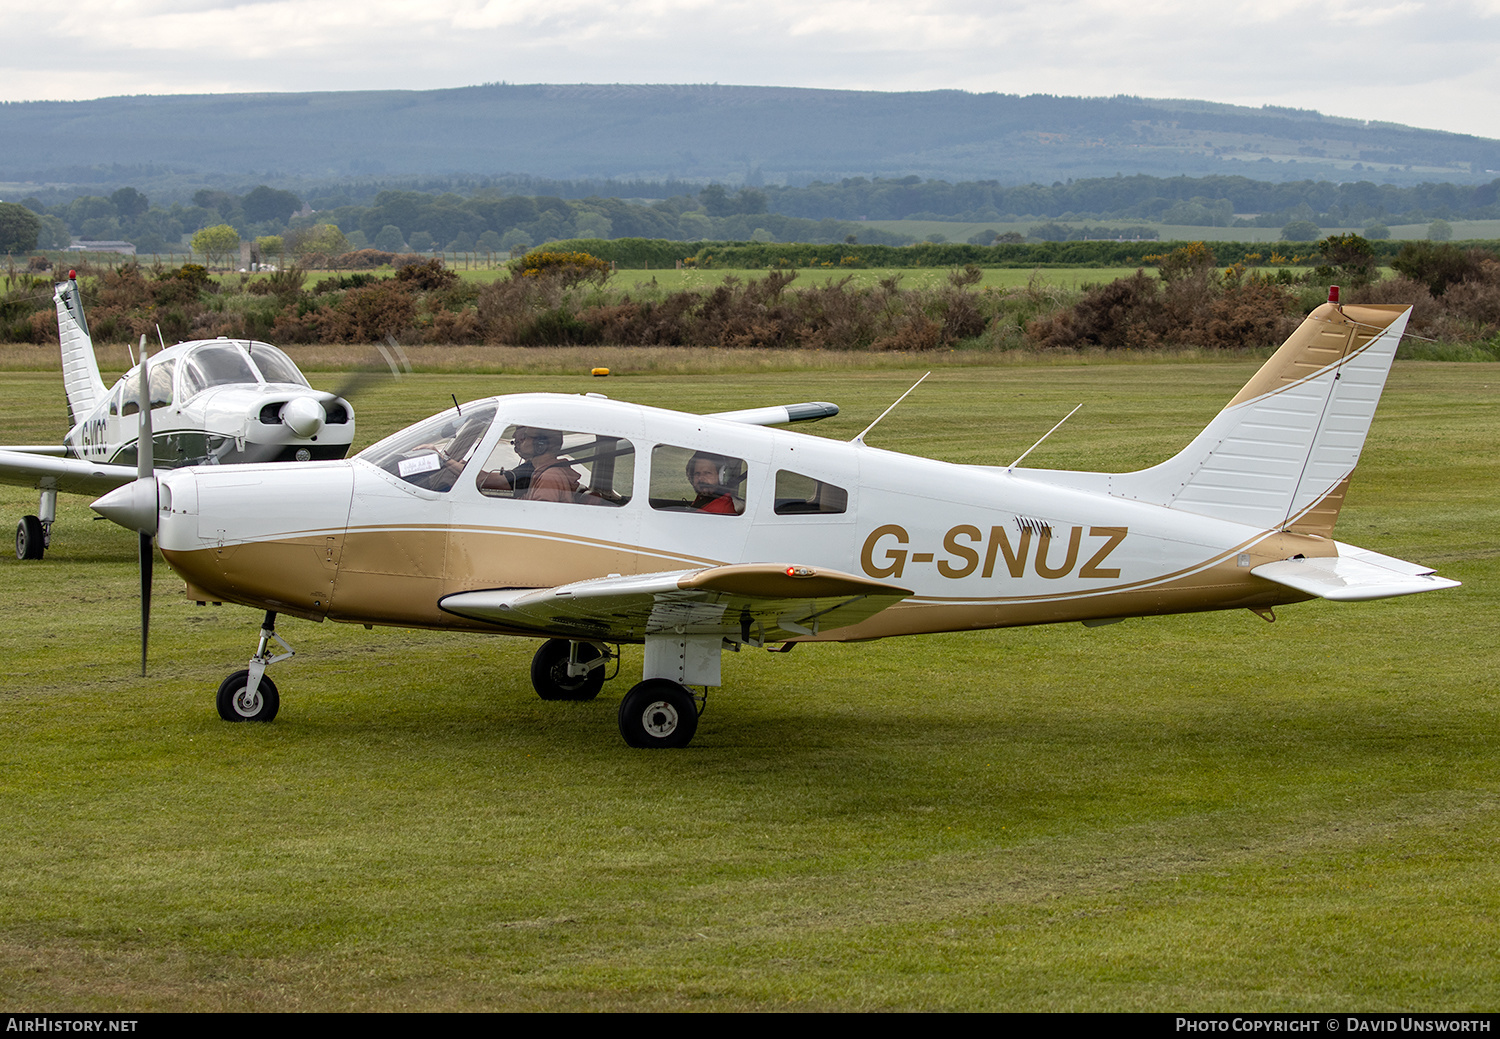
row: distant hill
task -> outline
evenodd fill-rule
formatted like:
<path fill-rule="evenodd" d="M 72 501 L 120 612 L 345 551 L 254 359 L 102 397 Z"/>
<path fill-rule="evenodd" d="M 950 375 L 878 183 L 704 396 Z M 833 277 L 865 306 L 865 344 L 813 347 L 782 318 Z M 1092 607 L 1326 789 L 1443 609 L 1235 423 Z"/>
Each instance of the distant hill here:
<path fill-rule="evenodd" d="M 1500 141 L 1323 115 L 1313 111 L 1120 97 L 1093 99 L 938 91 L 899 93 L 705 85 L 490 85 L 446 90 L 114 97 L 80 102 L 0 103 L 0 182 L 111 186 L 204 183 L 284 185 L 361 178 L 518 173 L 551 178 L 782 184 L 865 176 L 982 180 L 1020 184 L 1138 173 L 1160 176 L 1240 175 L 1265 180 L 1329 179 L 1406 185 L 1436 181 L 1479 183 L 1500 172 Z"/>

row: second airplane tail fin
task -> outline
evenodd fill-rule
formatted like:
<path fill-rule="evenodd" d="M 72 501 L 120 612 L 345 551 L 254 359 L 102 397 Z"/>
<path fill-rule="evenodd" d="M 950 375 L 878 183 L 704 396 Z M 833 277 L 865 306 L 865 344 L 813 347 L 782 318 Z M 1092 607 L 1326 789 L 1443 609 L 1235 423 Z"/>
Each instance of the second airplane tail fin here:
<path fill-rule="evenodd" d="M 65 388 L 69 412 L 70 428 L 90 414 L 107 393 L 100 374 L 91 338 L 84 315 L 76 279 L 70 275 L 69 280 L 57 284 L 54 296 L 57 310 Z"/>
<path fill-rule="evenodd" d="M 1405 305 L 1340 305 L 1331 302 L 1318 306 L 1226 407 L 1182 452 L 1156 467 L 1110 478 L 1112 493 L 1191 512 L 1276 529 L 1330 536 L 1350 477 L 1358 461 L 1394 355 L 1411 313 Z"/>

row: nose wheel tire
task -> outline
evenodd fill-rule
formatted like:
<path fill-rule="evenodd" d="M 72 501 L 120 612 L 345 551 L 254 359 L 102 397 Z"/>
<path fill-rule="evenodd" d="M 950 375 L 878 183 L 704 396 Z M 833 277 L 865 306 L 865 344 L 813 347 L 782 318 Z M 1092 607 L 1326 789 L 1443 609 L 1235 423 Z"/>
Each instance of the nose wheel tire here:
<path fill-rule="evenodd" d="M 621 702 L 618 719 L 621 734 L 627 744 L 637 748 L 680 748 L 688 745 L 695 734 L 698 720 L 697 704 L 691 693 L 678 683 L 665 679 L 649 679 L 634 686 Z"/>
<path fill-rule="evenodd" d="M 16 531 L 16 559 L 21 560 L 39 560 L 43 558 L 45 547 L 45 533 L 39 518 L 33 515 L 27 515 L 19 522 Z"/>
<path fill-rule="evenodd" d="M 233 722 L 253 721 L 268 722 L 274 719 L 279 709 L 279 692 L 269 677 L 262 676 L 254 697 L 248 695 L 249 670 L 240 670 L 228 676 L 219 687 L 216 702 L 219 715 L 223 720 Z"/>
<path fill-rule="evenodd" d="M 535 690 L 542 699 L 583 701 L 592 700 L 597 697 L 605 680 L 605 666 L 596 667 L 583 676 L 573 677 L 568 674 L 570 643 L 567 639 L 551 639 L 542 644 L 534 656 L 531 666 L 531 679 Z M 597 659 L 601 654 L 596 647 L 587 643 L 580 643 L 579 660 L 584 663 Z"/>

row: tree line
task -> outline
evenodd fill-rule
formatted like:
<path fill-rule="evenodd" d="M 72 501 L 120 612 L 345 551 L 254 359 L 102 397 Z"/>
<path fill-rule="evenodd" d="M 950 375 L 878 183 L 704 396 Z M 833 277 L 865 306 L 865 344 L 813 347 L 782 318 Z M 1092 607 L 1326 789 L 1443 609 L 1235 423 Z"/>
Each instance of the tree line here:
<path fill-rule="evenodd" d="M 1324 181 L 1270 183 L 1242 177 L 1162 178 L 1141 175 L 1006 187 L 995 181 L 951 183 L 912 176 L 892 179 L 858 177 L 800 187 L 636 182 L 614 187 L 635 192 L 661 192 L 663 196 L 520 194 L 492 184 L 466 182 L 467 191 L 384 188 L 370 197 L 345 185 L 306 195 L 261 184 L 243 193 L 202 188 L 187 203 L 156 204 L 129 185 L 104 196 L 82 195 L 48 206 L 32 195 L 18 204 L 37 219 L 32 244 L 30 222 L 16 214 L 0 227 L 4 252 L 65 248 L 73 238 L 130 241 L 140 253 L 180 252 L 189 237 L 205 228 L 226 225 L 242 240 L 276 236 L 296 238 L 318 227 L 336 228 L 348 249 L 372 248 L 389 252 L 512 253 L 555 240 L 640 238 L 673 241 L 739 241 L 906 245 L 917 239 L 871 228 L 868 220 L 920 219 L 977 222 L 1037 222 L 1027 237 L 1056 241 L 1075 234 L 1057 221 L 1147 221 L 1178 226 L 1302 227 L 1307 239 L 1323 228 L 1500 217 L 1500 179 L 1481 185 L 1434 183 L 1405 188 L 1364 181 L 1340 184 Z M 1131 225 L 1086 229 L 1103 237 L 1150 237 L 1148 228 Z M 588 187 L 606 191 L 615 182 L 587 182 Z M 564 182 L 545 182 L 560 191 Z"/>

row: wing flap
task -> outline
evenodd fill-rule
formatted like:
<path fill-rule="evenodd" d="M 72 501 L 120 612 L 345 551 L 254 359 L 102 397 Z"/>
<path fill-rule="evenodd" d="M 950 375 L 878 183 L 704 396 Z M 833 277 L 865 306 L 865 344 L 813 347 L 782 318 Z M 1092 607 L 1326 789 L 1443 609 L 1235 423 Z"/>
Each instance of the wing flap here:
<path fill-rule="evenodd" d="M 137 467 L 116 465 L 69 458 L 59 458 L 13 450 L 0 449 L 0 483 L 29 487 L 47 487 L 70 493 L 100 495 L 137 479 Z"/>
<path fill-rule="evenodd" d="M 912 594 L 909 590 L 838 571 L 781 564 L 740 564 L 700 569 L 594 579 L 546 589 L 501 589 L 458 593 L 444 597 L 438 604 L 445 611 L 507 627 L 557 636 L 636 642 L 655 634 L 714 635 L 754 644 L 805 637 L 862 621 Z"/>
<path fill-rule="evenodd" d="M 1335 541 L 1339 551 L 1339 556 L 1282 560 L 1261 565 L 1251 570 L 1253 575 L 1332 601 L 1363 601 L 1458 587 L 1460 582 L 1437 576 L 1433 569 Z"/>

